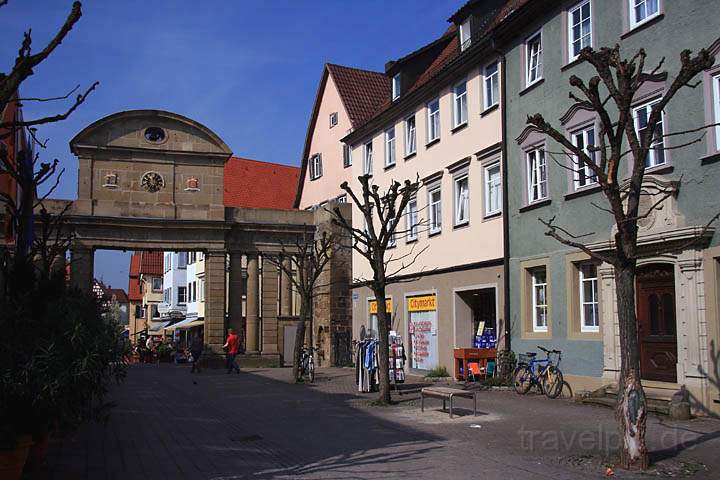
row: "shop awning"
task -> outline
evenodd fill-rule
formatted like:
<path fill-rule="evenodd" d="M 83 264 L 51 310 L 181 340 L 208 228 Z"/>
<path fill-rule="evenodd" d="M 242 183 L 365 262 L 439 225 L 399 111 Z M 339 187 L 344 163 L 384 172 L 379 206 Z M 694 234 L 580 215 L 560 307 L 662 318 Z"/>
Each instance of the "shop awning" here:
<path fill-rule="evenodd" d="M 204 320 L 194 319 L 190 318 L 174 324 L 167 327 L 166 330 L 187 329 L 204 325 Z"/>
<path fill-rule="evenodd" d="M 164 322 L 152 322 L 152 324 L 149 328 L 149 331 L 157 332 L 165 328 L 170 322 L 171 321 L 166 321 Z"/>

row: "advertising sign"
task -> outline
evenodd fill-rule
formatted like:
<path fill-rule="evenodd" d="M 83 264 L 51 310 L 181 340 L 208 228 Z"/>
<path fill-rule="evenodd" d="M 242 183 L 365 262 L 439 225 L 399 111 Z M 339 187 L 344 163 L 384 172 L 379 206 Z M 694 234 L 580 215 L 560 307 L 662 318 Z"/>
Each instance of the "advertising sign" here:
<path fill-rule="evenodd" d="M 377 301 L 374 300 L 369 302 L 369 308 L 370 314 L 377 314 L 378 309 L 377 308 Z M 393 310 L 392 299 L 386 299 L 386 312 L 391 313 Z"/>

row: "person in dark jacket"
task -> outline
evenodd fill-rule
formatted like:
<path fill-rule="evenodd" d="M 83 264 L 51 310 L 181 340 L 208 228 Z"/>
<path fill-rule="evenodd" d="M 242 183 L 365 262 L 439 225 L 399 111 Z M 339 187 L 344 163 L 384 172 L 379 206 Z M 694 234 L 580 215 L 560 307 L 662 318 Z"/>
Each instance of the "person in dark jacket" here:
<path fill-rule="evenodd" d="M 192 356 L 192 364 L 191 373 L 200 372 L 199 361 L 202 354 L 203 348 L 203 342 L 201 334 L 199 332 L 195 332 L 191 341 L 190 346 L 190 352 Z"/>

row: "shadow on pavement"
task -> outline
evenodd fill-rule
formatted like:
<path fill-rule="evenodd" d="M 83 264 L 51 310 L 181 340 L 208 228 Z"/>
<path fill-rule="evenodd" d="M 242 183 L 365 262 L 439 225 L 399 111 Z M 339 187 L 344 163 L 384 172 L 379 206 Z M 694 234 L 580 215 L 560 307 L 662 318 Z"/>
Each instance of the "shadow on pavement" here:
<path fill-rule="evenodd" d="M 90 424 L 51 448 L 49 459 L 52 479 L 101 478 L 129 480 L 135 478 L 211 478 L 215 479 L 320 477 L 325 478 L 368 478 L 396 470 L 412 477 L 411 462 L 440 447 L 442 438 L 400 423 L 386 420 L 350 405 L 349 400 L 357 401 L 358 397 L 351 393 L 325 393 L 308 386 L 291 384 L 255 373 L 226 374 L 221 370 L 205 370 L 199 375 L 190 375 L 188 367 L 161 364 L 131 366 L 126 382 L 114 388 L 111 398 L 117 405 L 106 425 Z"/>

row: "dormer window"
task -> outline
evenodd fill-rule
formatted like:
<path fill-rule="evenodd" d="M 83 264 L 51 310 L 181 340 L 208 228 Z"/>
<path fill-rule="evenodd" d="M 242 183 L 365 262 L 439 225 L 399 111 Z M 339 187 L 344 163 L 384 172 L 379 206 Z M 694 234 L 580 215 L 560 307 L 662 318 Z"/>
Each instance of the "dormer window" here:
<path fill-rule="evenodd" d="M 400 76 L 399 72 L 398 74 L 394 75 L 392 79 L 392 99 L 393 101 L 399 98 L 401 91 Z"/>
<path fill-rule="evenodd" d="M 471 42 L 470 17 L 460 25 L 459 36 L 460 34 L 460 46 L 461 52 L 465 50 L 470 46 Z"/>
<path fill-rule="evenodd" d="M 332 128 L 338 124 L 338 113 L 336 112 L 331 112 L 329 118 L 329 124 L 330 128 Z"/>

